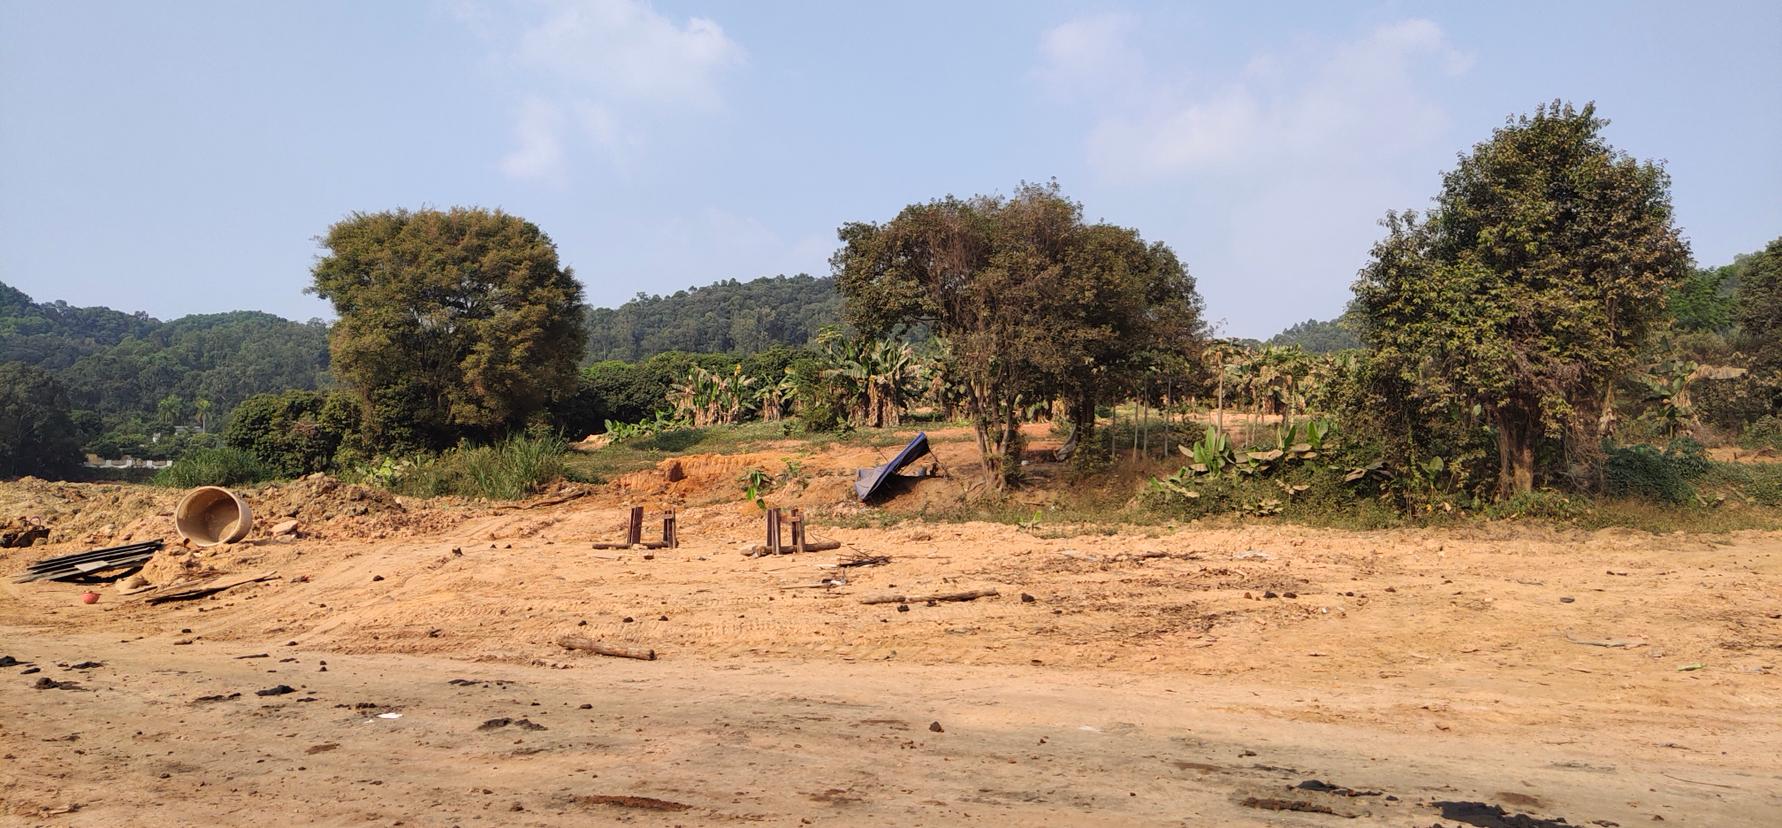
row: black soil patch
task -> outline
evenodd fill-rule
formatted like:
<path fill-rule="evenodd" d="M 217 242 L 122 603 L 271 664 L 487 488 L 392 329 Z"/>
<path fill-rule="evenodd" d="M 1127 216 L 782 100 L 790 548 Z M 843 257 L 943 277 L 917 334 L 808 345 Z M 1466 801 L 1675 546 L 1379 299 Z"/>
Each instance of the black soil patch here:
<path fill-rule="evenodd" d="M 1481 828 L 1576 828 L 1562 818 L 1545 819 L 1523 814 L 1509 814 L 1500 806 L 1477 802 L 1444 801 L 1432 803 L 1440 810 L 1443 819 L 1452 820 Z"/>

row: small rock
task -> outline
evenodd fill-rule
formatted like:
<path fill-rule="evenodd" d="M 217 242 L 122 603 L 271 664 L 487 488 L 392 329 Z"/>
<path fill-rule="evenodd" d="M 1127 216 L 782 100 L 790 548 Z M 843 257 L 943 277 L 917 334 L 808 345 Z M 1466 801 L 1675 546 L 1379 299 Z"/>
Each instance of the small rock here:
<path fill-rule="evenodd" d="M 910 611 L 908 605 L 901 603 L 897 605 L 897 611 L 901 613 L 906 613 Z"/>
<path fill-rule="evenodd" d="M 374 582 L 383 581 L 385 576 L 380 575 L 374 575 L 371 580 Z"/>
<path fill-rule="evenodd" d="M 1279 597 L 1279 595 L 1272 591 L 1265 591 L 1262 597 L 1265 599 L 1274 599 Z"/>
<path fill-rule="evenodd" d="M 944 732 L 944 729 L 938 721 L 932 721 L 928 729 L 932 732 L 939 733 Z"/>
<path fill-rule="evenodd" d="M 1570 596 L 1563 596 L 1558 600 L 1562 603 L 1574 603 L 1576 599 Z"/>
<path fill-rule="evenodd" d="M 275 536 L 296 535 L 300 525 L 297 520 L 291 519 L 276 524 L 270 528 L 269 534 Z"/>
<path fill-rule="evenodd" d="M 593 705 L 589 703 L 584 703 L 580 705 L 578 709 L 587 710 L 592 709 Z"/>
<path fill-rule="evenodd" d="M 1036 598 L 1030 594 L 1024 593 L 1020 593 L 1020 599 L 1022 603 L 1032 603 L 1036 601 Z"/>
<path fill-rule="evenodd" d="M 255 695 L 265 697 L 282 695 L 296 692 L 295 689 L 287 685 L 282 684 L 269 688 L 255 691 Z"/>

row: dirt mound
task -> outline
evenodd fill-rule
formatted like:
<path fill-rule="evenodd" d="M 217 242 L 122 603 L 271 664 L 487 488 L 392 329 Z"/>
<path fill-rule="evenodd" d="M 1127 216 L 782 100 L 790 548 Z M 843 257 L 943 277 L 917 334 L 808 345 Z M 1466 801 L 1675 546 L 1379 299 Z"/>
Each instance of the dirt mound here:
<path fill-rule="evenodd" d="M 175 490 L 136 485 L 108 484 L 60 483 L 28 477 L 0 486 L 0 515 L 24 515 L 29 522 L 47 529 L 47 544 L 109 545 L 159 537 L 172 537 L 171 512 L 179 493 Z"/>
<path fill-rule="evenodd" d="M 325 474 L 313 474 L 290 482 L 267 484 L 251 491 L 256 512 L 270 518 L 275 516 L 307 523 L 319 523 L 330 519 L 407 511 L 396 496 L 382 490 L 355 484 L 347 484 Z"/>

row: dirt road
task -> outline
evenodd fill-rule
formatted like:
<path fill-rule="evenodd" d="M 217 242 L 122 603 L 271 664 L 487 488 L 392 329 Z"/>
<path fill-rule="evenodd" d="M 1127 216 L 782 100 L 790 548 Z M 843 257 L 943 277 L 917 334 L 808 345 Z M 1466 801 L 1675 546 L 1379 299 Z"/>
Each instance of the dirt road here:
<path fill-rule="evenodd" d="M 6 759 L 0 775 L 10 824 L 97 825 L 305 824 L 309 825 L 886 824 L 1235 825 L 1470 824 L 1492 813 L 1473 802 L 1585 824 L 1764 825 L 1782 806 L 1773 746 L 1725 754 L 1699 750 L 1726 729 L 1774 728 L 1774 720 L 1721 721 L 1665 730 L 1680 743 L 1655 756 L 1634 735 L 1591 725 L 1615 706 L 1584 699 L 1569 707 L 1576 724 L 1533 732 L 1481 709 L 1478 722 L 1449 732 L 1407 733 L 1305 719 L 1305 712 L 1327 708 L 1388 713 L 1405 705 L 1401 693 L 1375 686 L 1334 687 L 1318 692 L 1257 687 L 1197 676 L 1143 677 L 1097 670 L 994 671 L 933 665 L 601 660 L 566 670 L 407 656 L 346 656 L 266 643 L 177 646 L 162 638 L 122 642 L 105 635 L 30 635 L 8 628 L 8 646 L 43 670 L 31 676 L 7 675 L 0 699 Z M 40 678 L 76 686 L 30 690 Z M 257 696 L 282 685 L 294 692 Z"/>

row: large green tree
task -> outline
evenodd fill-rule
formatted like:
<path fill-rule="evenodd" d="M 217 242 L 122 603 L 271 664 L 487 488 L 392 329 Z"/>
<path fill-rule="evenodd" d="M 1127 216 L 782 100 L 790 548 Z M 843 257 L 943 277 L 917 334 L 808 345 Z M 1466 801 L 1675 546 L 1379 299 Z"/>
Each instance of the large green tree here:
<path fill-rule="evenodd" d="M 1496 491 L 1501 497 L 1531 490 L 1539 478 L 1537 456 L 1550 458 L 1547 470 L 1580 481 L 1594 479 L 1600 453 L 1599 416 L 1613 381 L 1628 370 L 1645 338 L 1665 317 L 1665 294 L 1683 283 L 1690 266 L 1689 251 L 1673 222 L 1667 173 L 1657 164 L 1635 160 L 1607 144 L 1592 104 L 1579 108 L 1557 102 L 1511 121 L 1459 160 L 1427 215 L 1388 214 L 1386 233 L 1355 285 L 1354 314 L 1386 402 L 1409 410 L 1408 422 L 1430 426 L 1466 418 L 1474 406 L 1492 431 L 1497 455 Z"/>
<path fill-rule="evenodd" d="M 1782 371 L 1782 237 L 1767 244 L 1765 250 L 1740 259 L 1738 263 L 1737 316 L 1745 349 L 1752 359 L 1754 366 L 1762 371 Z"/>
<path fill-rule="evenodd" d="M 973 421 L 985 470 L 1001 485 L 1018 476 L 1021 445 L 1019 428 L 1024 404 L 1061 397 L 1067 400 L 1083 437 L 1093 426 L 1094 405 L 1165 354 L 1193 355 L 1203 332 L 1198 294 L 1183 265 L 1166 246 L 1145 244 L 1133 230 L 1083 222 L 1081 206 L 1062 196 L 1056 185 L 1023 184 L 1012 197 L 944 198 L 907 207 L 888 223 L 848 223 L 838 231 L 843 246 L 832 259 L 848 322 L 870 337 L 919 326 L 945 342 L 949 356 L 942 369 L 965 390 L 965 407 Z"/>
<path fill-rule="evenodd" d="M 359 394 L 367 407 L 366 436 L 379 448 L 442 447 L 462 438 L 486 438 L 519 426 L 553 398 L 573 392 L 585 338 L 580 285 L 559 262 L 554 244 L 535 224 L 497 210 L 454 208 L 448 211 L 427 210 L 357 213 L 334 225 L 320 241 L 327 253 L 315 264 L 313 292 L 332 303 L 339 318 L 329 338 L 336 377 Z"/>
<path fill-rule="evenodd" d="M 69 400 L 65 388 L 49 373 L 41 369 L 17 363 L 0 363 L 0 476 L 36 475 L 50 477 L 63 475 L 73 470 L 80 462 L 79 439 L 69 414 Z"/>

